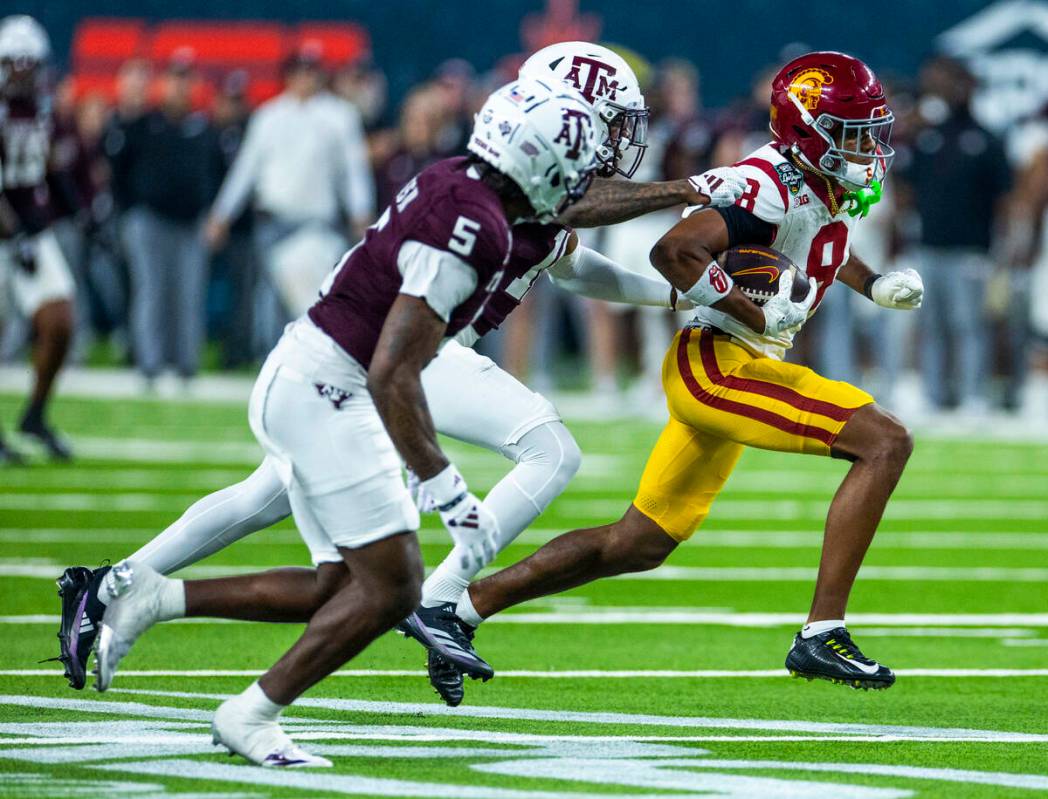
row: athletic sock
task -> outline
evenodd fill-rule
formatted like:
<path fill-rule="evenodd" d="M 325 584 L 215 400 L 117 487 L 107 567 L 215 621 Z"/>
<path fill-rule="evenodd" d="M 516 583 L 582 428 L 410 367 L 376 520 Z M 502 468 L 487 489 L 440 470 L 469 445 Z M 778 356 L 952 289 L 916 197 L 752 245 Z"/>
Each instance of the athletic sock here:
<path fill-rule="evenodd" d="M 237 697 L 237 701 L 241 706 L 248 721 L 259 723 L 275 722 L 285 706 L 274 702 L 267 696 L 256 680 L 243 692 Z"/>
<path fill-rule="evenodd" d="M 185 588 L 184 580 L 178 579 L 163 578 L 160 590 L 158 619 L 162 621 L 185 617 L 186 611 Z"/>
<path fill-rule="evenodd" d="M 807 623 L 801 630 L 802 638 L 807 639 L 828 631 L 833 629 L 846 627 L 844 619 L 839 619 L 835 620 L 825 620 Z"/>
<path fill-rule="evenodd" d="M 463 621 L 470 626 L 474 628 L 478 627 L 484 620 L 475 609 L 467 589 L 463 591 L 458 601 L 456 609 L 456 615 Z"/>
<path fill-rule="evenodd" d="M 423 607 L 434 607 L 448 603 L 455 603 L 468 586 L 471 579 L 476 574 L 476 569 L 462 569 L 460 554 L 457 546 L 443 562 L 438 565 L 424 583 L 423 596 L 421 603 Z"/>

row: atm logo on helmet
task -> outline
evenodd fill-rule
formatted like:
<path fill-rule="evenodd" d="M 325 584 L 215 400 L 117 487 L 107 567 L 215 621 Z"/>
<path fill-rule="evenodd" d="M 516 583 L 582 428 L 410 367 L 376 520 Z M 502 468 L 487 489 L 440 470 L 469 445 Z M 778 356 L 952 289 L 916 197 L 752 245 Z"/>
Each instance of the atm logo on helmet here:
<path fill-rule="evenodd" d="M 807 110 L 811 111 L 817 108 L 821 98 L 822 90 L 825 85 L 833 83 L 833 76 L 824 70 L 817 68 L 807 68 L 792 76 L 788 89 L 789 93 L 795 96 Z"/>
<path fill-rule="evenodd" d="M 614 67 L 602 61 L 581 56 L 576 56 L 572 59 L 571 68 L 563 79 L 572 83 L 588 101 L 592 103 L 598 98 L 605 98 L 612 101 L 616 100 L 617 91 L 622 88 L 619 83 L 614 77 L 617 71 Z M 581 77 L 585 70 L 585 78 Z"/>
<path fill-rule="evenodd" d="M 565 154 L 568 159 L 578 159 L 584 141 L 589 132 L 591 121 L 589 112 L 571 108 L 563 108 L 562 113 L 562 126 L 560 131 L 553 141 L 554 144 L 563 143 L 567 149 Z"/>

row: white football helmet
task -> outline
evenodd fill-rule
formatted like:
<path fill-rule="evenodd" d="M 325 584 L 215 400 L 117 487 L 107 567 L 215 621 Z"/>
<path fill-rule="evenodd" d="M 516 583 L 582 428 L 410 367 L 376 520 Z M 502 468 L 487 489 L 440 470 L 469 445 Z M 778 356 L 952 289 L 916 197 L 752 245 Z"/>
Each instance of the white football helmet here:
<path fill-rule="evenodd" d="M 490 95 L 477 115 L 467 149 L 517 184 L 531 203 L 538 221 L 549 222 L 584 195 L 598 166 L 596 155 L 599 140 L 598 123 L 594 110 L 578 92 L 566 85 L 530 78 L 521 78 L 502 87 Z"/>
<path fill-rule="evenodd" d="M 41 68 L 50 58 L 51 51 L 49 38 L 43 28 L 33 17 L 26 15 L 11 15 L 0 20 L 0 84 L 6 84 L 11 77 L 16 74 L 23 76 L 22 80 L 35 83 Z"/>
<path fill-rule="evenodd" d="M 598 160 L 601 165 L 600 174 L 605 177 L 621 174 L 628 178 L 633 176 L 644 157 L 649 112 L 635 74 L 624 59 L 606 47 L 586 42 L 563 42 L 541 49 L 528 58 L 520 69 L 519 76 L 548 80 L 552 78 L 564 82 L 578 90 L 594 108 L 603 126 L 603 139 L 598 148 Z M 633 155 L 632 163 L 624 167 L 620 163 L 629 149 Z"/>

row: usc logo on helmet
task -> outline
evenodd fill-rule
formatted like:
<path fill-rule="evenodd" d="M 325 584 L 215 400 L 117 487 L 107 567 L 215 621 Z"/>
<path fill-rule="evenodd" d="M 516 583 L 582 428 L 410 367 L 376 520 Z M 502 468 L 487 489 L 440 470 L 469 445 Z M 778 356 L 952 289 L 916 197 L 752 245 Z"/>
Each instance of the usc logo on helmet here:
<path fill-rule="evenodd" d="M 824 85 L 833 83 L 833 76 L 827 71 L 817 68 L 807 68 L 791 77 L 788 90 L 790 94 L 796 96 L 803 106 L 810 111 L 816 109 L 819 103 Z"/>

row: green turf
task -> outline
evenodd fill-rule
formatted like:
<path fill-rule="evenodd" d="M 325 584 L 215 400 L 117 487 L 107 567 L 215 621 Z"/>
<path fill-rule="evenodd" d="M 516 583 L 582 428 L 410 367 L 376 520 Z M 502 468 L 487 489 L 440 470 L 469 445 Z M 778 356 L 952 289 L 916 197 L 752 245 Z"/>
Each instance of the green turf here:
<path fill-rule="evenodd" d="M 855 636 L 869 654 L 903 672 L 890 691 L 869 693 L 775 675 L 809 601 L 825 509 L 847 464 L 797 456 L 747 451 L 704 528 L 658 572 L 635 579 L 612 579 L 514 609 L 483 627 L 476 643 L 502 674 L 489 684 L 469 683 L 464 706 L 446 712 L 422 675 L 423 652 L 414 644 L 388 634 L 346 667 L 355 673 L 321 682 L 285 715 L 290 732 L 337 762 L 333 772 L 273 773 L 228 758 L 208 746 L 207 719 L 219 696 L 243 690 L 251 676 L 134 675 L 142 671 L 263 671 L 295 639 L 301 627 L 238 623 L 173 623 L 151 630 L 128 656 L 110 694 L 73 693 L 42 659 L 56 654 L 54 615 L 59 611 L 51 576 L 71 563 L 93 564 L 127 555 L 174 519 L 196 497 L 246 476 L 258 460 L 242 406 L 61 399 L 53 415 L 82 453 L 76 465 L 0 470 L 0 589 L 4 643 L 0 664 L 0 797 L 203 796 L 214 797 L 403 796 L 538 797 L 595 795 L 664 796 L 1020 797 L 1048 790 L 1048 677 L 986 675 L 988 669 L 1038 670 L 1048 666 L 1048 446 L 919 438 L 915 454 L 890 507 L 850 603 Z M 568 420 L 585 454 L 583 469 L 567 491 L 494 566 L 511 564 L 560 531 L 608 522 L 626 509 L 658 425 Z M 181 576 L 214 576 L 227 570 L 307 563 L 307 554 L 289 520 L 221 552 Z M 497 456 L 450 442 L 447 448 L 475 488 L 487 491 L 508 468 Z M 426 564 L 434 566 L 449 549 L 438 523 L 426 518 L 421 536 Z M 971 676 L 915 676 L 914 669 L 968 669 Z M 0 395 L 0 421 L 15 417 L 17 398 Z M 963 626 L 935 614 L 986 614 Z M 578 672 L 639 671 L 641 676 L 567 676 Z"/>

